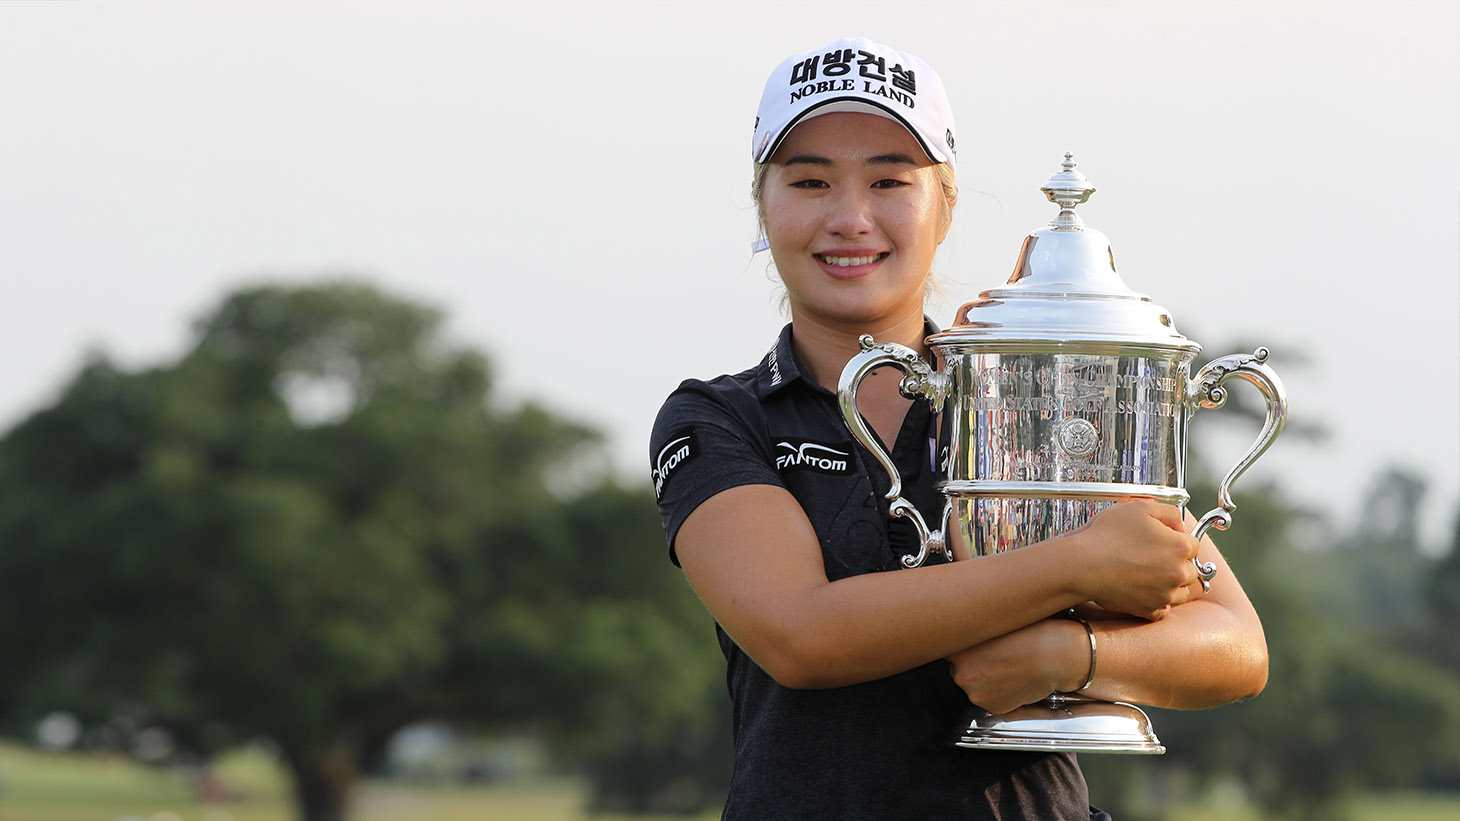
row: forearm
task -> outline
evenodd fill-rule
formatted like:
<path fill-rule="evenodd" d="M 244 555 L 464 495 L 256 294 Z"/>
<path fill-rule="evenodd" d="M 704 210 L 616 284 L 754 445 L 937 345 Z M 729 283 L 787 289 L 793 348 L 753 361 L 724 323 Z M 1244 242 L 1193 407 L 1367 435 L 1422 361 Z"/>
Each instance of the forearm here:
<path fill-rule="evenodd" d="M 1267 676 L 1267 652 L 1264 634 L 1256 614 L 1212 600 L 1197 599 L 1172 610 L 1166 618 L 1156 622 L 1099 614 L 1090 619 L 1098 650 L 1096 678 L 1084 693 L 1093 697 L 1178 709 L 1201 709 L 1253 696 L 1264 688 Z"/>
<path fill-rule="evenodd" d="M 1173 510 L 1153 503 L 1115 506 L 1085 528 L 1018 550 L 948 564 L 828 580 L 816 535 L 799 506 L 782 488 L 752 485 L 727 490 L 702 503 L 681 526 L 676 543 L 682 567 L 695 591 L 730 637 L 778 682 L 794 688 L 825 688 L 862 682 L 901 672 L 1023 628 L 1082 601 L 1096 600 L 1117 611 L 1159 619 L 1171 605 L 1185 601 L 1196 573 L 1189 560 L 1196 546 L 1178 527 Z"/>
<path fill-rule="evenodd" d="M 824 688 L 864 682 L 901 672 L 1041 619 L 1089 597 L 1070 582 L 1079 577 L 1078 546 L 1066 538 L 1003 554 L 955 563 L 866 574 L 829 582 L 805 514 L 777 489 L 755 486 L 732 489 L 705 502 L 682 526 L 677 543 L 681 564 L 691 585 L 730 637 L 779 683 L 796 688 Z"/>
<path fill-rule="evenodd" d="M 1081 609 L 1091 617 L 1099 654 L 1096 677 L 1087 693 L 1095 697 L 1177 709 L 1202 709 L 1257 695 L 1265 687 L 1268 671 L 1268 654 L 1262 623 L 1231 567 L 1209 537 L 1201 543 L 1201 555 L 1217 567 L 1209 592 L 1171 610 L 1165 619 L 1155 622 L 1132 619 L 1085 604 Z M 1194 528 L 1195 522 L 1188 513 L 1184 525 Z"/>
<path fill-rule="evenodd" d="M 1067 577 L 1068 552 L 1077 546 L 1053 541 L 1017 551 L 945 565 L 857 576 L 819 585 L 785 602 L 785 609 L 776 620 L 784 634 L 778 640 L 764 643 L 773 657 L 762 663 L 792 687 L 833 687 L 865 681 L 901 672 L 1020 628 L 1074 605 L 1083 598 Z"/>

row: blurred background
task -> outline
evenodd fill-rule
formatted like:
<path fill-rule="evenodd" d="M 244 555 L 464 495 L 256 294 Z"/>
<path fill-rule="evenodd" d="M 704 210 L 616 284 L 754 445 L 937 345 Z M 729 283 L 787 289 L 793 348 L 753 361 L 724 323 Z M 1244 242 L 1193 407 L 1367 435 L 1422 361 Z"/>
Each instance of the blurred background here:
<path fill-rule="evenodd" d="M 1264 617 L 1272 656 L 1271 684 L 1259 699 L 1210 711 L 1153 715 L 1169 753 L 1161 758 L 1083 757 L 1095 802 L 1125 818 L 1455 818 L 1460 798 L 1460 170 L 1460 3 L 1444 2 L 824 2 L 553 1 L 531 3 L 0 1 L 0 260 L 7 282 L 0 332 L 0 698 L 0 817 L 30 819 L 577 818 L 587 814 L 717 814 L 729 757 L 722 665 L 710 620 L 668 561 L 648 485 L 646 438 L 657 406 L 681 379 L 743 369 L 759 359 L 782 324 L 766 255 L 752 255 L 749 138 L 763 80 L 784 56 L 860 34 L 922 56 L 941 71 L 959 119 L 960 214 L 938 260 L 945 296 L 929 310 L 945 326 L 959 304 L 1007 278 L 1024 235 L 1054 216 L 1038 189 L 1069 150 L 1098 191 L 1080 213 L 1110 238 L 1125 282 L 1167 308 L 1208 358 L 1266 345 L 1291 397 L 1289 429 L 1237 486 L 1239 510 L 1220 543 Z M 1199 512 L 1258 427 L 1241 387 L 1232 410 L 1197 417 L 1191 491 Z"/>

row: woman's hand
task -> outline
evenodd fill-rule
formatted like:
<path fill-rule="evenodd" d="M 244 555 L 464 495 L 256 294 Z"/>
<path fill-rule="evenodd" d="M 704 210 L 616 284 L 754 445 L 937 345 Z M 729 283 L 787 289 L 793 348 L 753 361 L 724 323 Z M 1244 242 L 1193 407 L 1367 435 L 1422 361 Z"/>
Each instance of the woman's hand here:
<path fill-rule="evenodd" d="M 1178 507 L 1151 501 L 1135 501 L 1115 505 L 1100 512 L 1089 522 L 1070 535 L 1078 541 L 1077 560 L 1090 599 L 1105 609 L 1152 621 L 1162 619 L 1173 607 L 1188 602 L 1199 579 L 1193 561 L 1200 544 L 1187 533 Z"/>
<path fill-rule="evenodd" d="M 971 702 L 996 714 L 1038 701 L 1055 691 L 1069 691 L 1082 687 L 1089 670 L 1089 642 L 1083 626 L 1077 621 L 1056 618 L 1044 620 L 949 656 L 954 680 L 964 691 Z"/>

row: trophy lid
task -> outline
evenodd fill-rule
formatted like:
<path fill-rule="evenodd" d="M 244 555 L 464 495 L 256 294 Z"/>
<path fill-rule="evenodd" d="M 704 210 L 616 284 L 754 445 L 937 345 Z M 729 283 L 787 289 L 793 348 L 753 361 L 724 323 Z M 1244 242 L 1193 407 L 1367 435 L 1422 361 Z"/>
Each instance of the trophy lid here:
<path fill-rule="evenodd" d="M 1086 225 L 1076 211 L 1096 190 L 1076 167 L 1072 154 L 1067 153 L 1060 169 L 1040 188 L 1061 210 L 1048 225 L 1027 235 L 1011 277 L 1003 286 L 987 290 L 959 309 L 953 327 L 928 339 L 931 344 L 969 343 L 981 348 L 1126 347 L 1177 350 L 1194 356 L 1201 347 L 1179 334 L 1169 312 L 1126 285 L 1117 271 L 1108 237 Z"/>

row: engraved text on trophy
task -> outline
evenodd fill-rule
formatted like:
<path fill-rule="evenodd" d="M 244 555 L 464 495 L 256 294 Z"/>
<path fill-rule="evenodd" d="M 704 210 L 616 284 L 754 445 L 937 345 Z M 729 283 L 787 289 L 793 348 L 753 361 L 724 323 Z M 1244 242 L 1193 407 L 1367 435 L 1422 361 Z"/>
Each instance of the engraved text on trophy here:
<path fill-rule="evenodd" d="M 959 454 L 970 463 L 956 467 L 953 475 L 979 479 L 1032 482 L 1110 482 L 1180 486 L 1175 448 L 1182 410 L 1181 399 L 1185 382 L 1178 364 L 1152 357 L 1069 354 L 986 354 L 976 368 L 975 403 L 964 411 L 973 446 Z"/>

